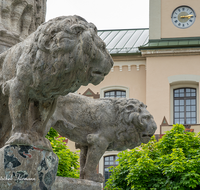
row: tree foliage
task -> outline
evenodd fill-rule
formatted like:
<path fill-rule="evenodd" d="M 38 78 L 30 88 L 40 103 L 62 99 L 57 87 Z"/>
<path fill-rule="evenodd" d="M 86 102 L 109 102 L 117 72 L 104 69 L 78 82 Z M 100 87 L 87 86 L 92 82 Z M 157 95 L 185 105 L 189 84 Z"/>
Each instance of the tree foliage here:
<path fill-rule="evenodd" d="M 59 137 L 59 135 L 55 129 L 51 128 L 46 137 L 50 142 L 52 146 L 53 152 L 58 156 L 59 160 L 57 175 L 58 176 L 64 177 L 79 178 L 79 161 L 78 163 L 79 156 L 76 151 L 75 153 L 69 150 L 67 146 L 66 147 L 66 142 L 64 142 L 65 138 L 63 137 Z"/>
<path fill-rule="evenodd" d="M 183 125 L 177 124 L 173 126 L 172 130 L 169 131 L 157 143 L 154 136 L 148 144 L 142 144 L 141 146 L 134 149 L 130 151 L 124 151 L 118 154 L 119 160 L 119 166 L 111 168 L 112 174 L 108 181 L 107 181 L 105 189 L 120 190 L 189 190 L 191 189 L 198 190 L 200 189 L 200 137 L 199 139 L 200 134 L 196 134 L 191 132 L 185 132 Z"/>

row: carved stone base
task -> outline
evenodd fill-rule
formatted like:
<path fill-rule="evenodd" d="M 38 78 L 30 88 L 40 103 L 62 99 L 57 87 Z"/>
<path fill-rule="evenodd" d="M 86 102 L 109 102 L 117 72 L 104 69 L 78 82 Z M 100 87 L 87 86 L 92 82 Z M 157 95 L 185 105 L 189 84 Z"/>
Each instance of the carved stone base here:
<path fill-rule="evenodd" d="M 57 155 L 52 152 L 40 149 L 33 146 L 19 145 L 11 145 L 9 146 L 5 146 L 0 149 L 0 189 L 3 190 L 50 190 L 55 180 L 57 172 L 58 163 L 58 159 Z"/>
<path fill-rule="evenodd" d="M 34 132 L 26 134 L 22 133 L 15 133 L 15 134 L 11 136 L 5 144 L 8 145 L 17 145 L 15 144 L 22 145 L 33 145 L 33 146 L 43 150 L 52 151 L 52 148 L 49 140 L 44 137 L 40 137 L 37 132 Z"/>

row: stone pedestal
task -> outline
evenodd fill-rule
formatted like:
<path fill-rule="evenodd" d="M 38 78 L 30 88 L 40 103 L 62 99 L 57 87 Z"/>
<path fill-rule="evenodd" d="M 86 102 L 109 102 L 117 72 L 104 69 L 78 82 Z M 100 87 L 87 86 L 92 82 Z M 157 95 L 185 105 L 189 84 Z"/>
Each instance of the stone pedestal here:
<path fill-rule="evenodd" d="M 6 146 L 0 149 L 0 189 L 3 190 L 50 190 L 55 180 L 57 172 L 58 163 L 58 159 L 57 155 L 52 152 L 44 150 L 38 148 L 33 146 L 19 145 L 12 145 Z"/>
<path fill-rule="evenodd" d="M 63 177 L 59 177 L 57 176 L 54 184 L 53 185 L 51 190 L 102 190 L 101 183 L 96 182 L 88 180 L 78 179 L 69 178 Z"/>

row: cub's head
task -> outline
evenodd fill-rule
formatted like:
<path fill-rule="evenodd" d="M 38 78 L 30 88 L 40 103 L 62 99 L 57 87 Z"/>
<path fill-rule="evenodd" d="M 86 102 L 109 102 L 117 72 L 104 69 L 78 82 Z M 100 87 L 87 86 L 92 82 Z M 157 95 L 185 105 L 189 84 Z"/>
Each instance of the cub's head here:
<path fill-rule="evenodd" d="M 121 149 L 129 148 L 130 149 L 134 148 L 142 143 L 148 143 L 150 139 L 154 134 L 157 128 L 157 126 L 152 116 L 145 107 L 148 107 L 138 100 L 134 99 L 124 99 L 122 98 L 117 101 L 118 117 L 118 122 L 119 124 L 117 134 L 119 142 L 120 140 L 121 142 L 121 146 L 125 147 Z"/>

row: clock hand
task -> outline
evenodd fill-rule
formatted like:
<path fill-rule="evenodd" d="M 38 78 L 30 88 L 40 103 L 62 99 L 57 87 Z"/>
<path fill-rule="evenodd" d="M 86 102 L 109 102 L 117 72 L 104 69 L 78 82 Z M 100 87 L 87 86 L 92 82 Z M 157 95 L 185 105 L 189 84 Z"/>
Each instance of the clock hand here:
<path fill-rule="evenodd" d="M 191 19 L 189 18 L 193 17 L 193 15 L 188 15 L 184 16 L 180 16 L 180 18 L 186 18 Z"/>

